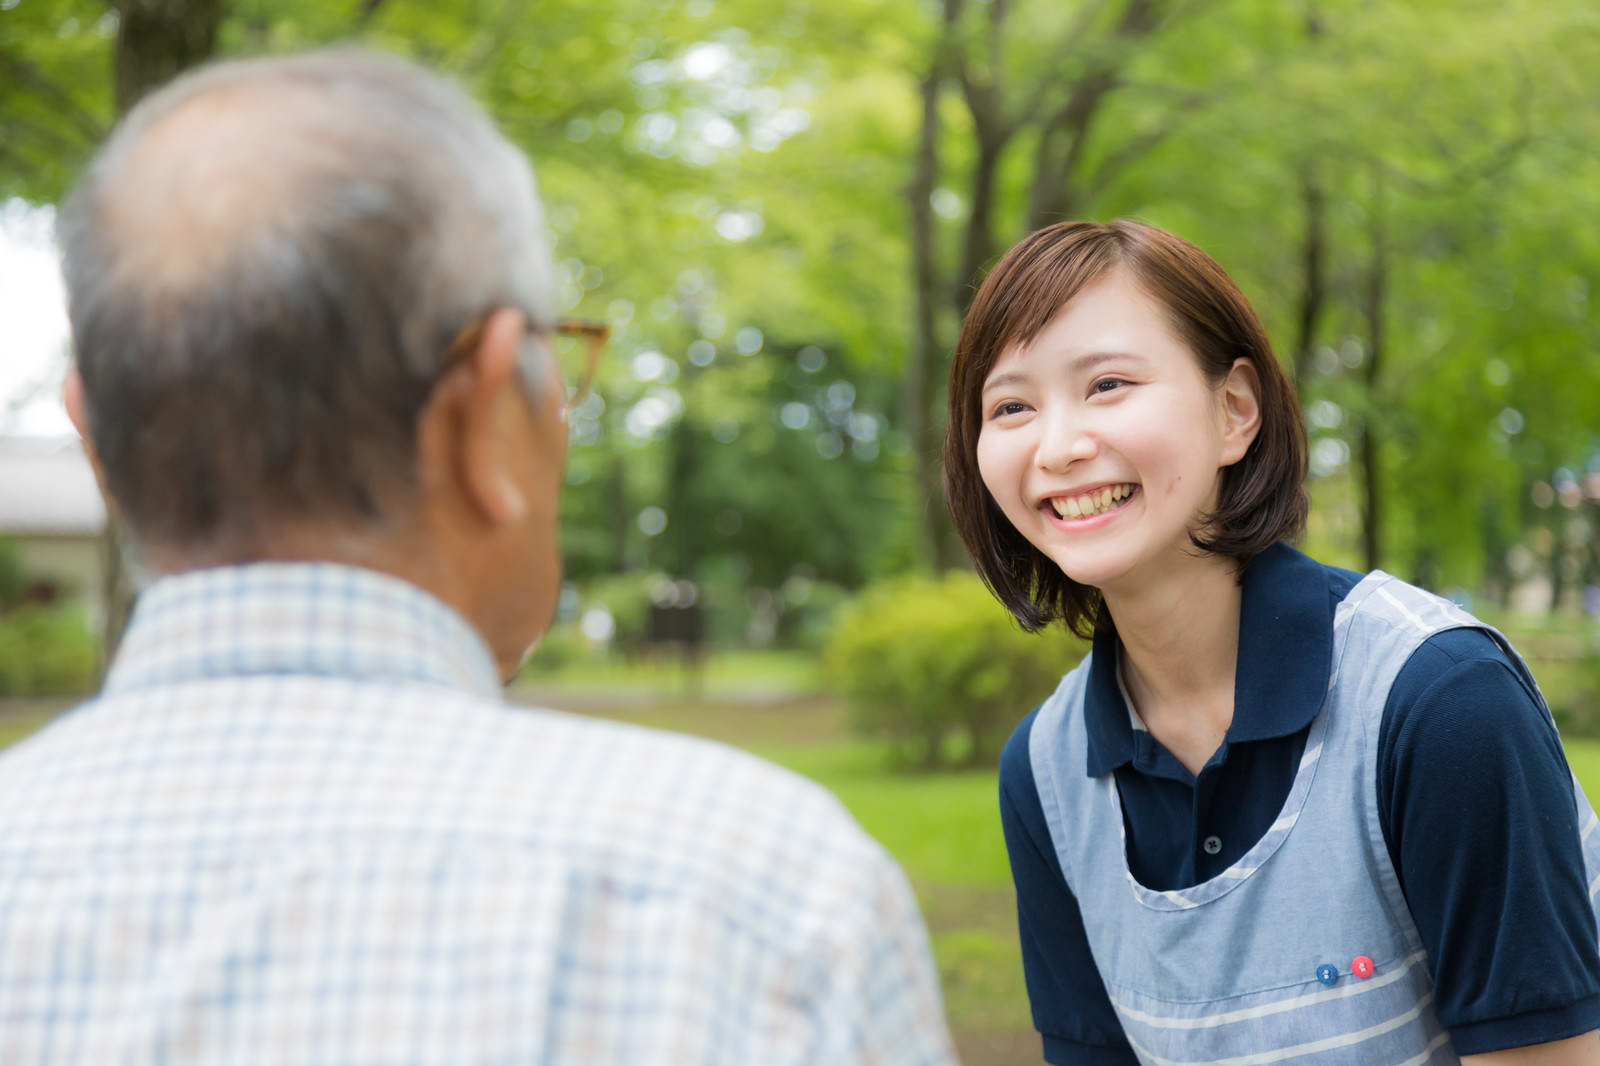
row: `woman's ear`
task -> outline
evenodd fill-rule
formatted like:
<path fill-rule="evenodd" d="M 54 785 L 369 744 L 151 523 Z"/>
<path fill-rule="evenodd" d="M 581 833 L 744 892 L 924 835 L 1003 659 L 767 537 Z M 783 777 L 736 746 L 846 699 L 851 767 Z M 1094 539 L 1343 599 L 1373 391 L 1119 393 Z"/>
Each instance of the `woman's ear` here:
<path fill-rule="evenodd" d="M 1235 360 L 1219 391 L 1223 425 L 1222 448 L 1218 466 L 1230 466 L 1242 460 L 1261 427 L 1260 379 L 1253 362 L 1246 357 Z"/>

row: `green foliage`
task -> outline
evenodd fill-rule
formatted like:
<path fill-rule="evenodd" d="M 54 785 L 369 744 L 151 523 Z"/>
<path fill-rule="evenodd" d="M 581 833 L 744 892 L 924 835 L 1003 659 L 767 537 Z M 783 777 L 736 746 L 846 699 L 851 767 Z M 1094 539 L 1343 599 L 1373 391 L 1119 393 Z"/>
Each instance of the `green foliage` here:
<path fill-rule="evenodd" d="M 1534 667 L 1540 687 L 1564 736 L 1600 738 L 1600 654 L 1590 653 L 1584 657 L 1538 664 Z"/>
<path fill-rule="evenodd" d="M 1591 365 L 1600 334 L 1600 228 L 1572 223 L 1600 212 L 1600 127 L 1592 71 L 1600 68 L 1600 10 L 1587 0 L 1460 0 L 1422 5 L 1261 0 L 968 4 L 945 40 L 938 5 L 832 0 L 776 7 L 753 0 L 557 0 L 532 6 L 476 0 L 327 5 L 307 0 L 232 0 L 220 30 L 221 55 L 269 52 L 354 40 L 412 55 L 463 80 L 533 159 L 556 246 L 563 309 L 608 319 L 615 329 L 591 408 L 575 421 L 562 523 L 572 579 L 581 584 L 623 571 L 661 571 L 715 588 L 713 635 L 738 640 L 750 587 L 776 593 L 795 576 L 848 588 L 919 565 L 938 502 L 912 483 L 905 380 L 914 315 L 910 182 L 919 141 L 919 80 L 940 56 L 947 72 L 936 101 L 933 260 L 939 309 L 930 380 L 940 380 L 970 277 L 956 277 L 975 234 L 985 263 L 1039 219 L 1036 201 L 1079 217 L 1139 216 L 1195 240 L 1228 267 L 1263 315 L 1283 361 L 1294 362 L 1307 290 L 1308 183 L 1319 189 L 1325 290 L 1298 385 L 1314 417 L 1313 542 L 1322 556 L 1360 566 L 1363 522 L 1376 525 L 1384 567 L 1437 588 L 1465 587 L 1503 600 L 1517 581 L 1561 567 L 1562 552 L 1595 554 L 1600 517 L 1532 503 L 1560 470 L 1600 472 L 1600 376 Z M 114 12 L 86 0 L 14 0 L 0 5 L 0 197 L 57 200 L 111 122 Z M 1387 247 L 1379 328 L 1365 314 L 1378 234 Z M 1358 461 L 1362 427 L 1379 429 L 1374 509 Z M 810 640 L 822 611 L 783 619 L 780 639 Z M 998 153 L 978 235 L 979 159 Z M 638 521 L 648 507 L 665 512 L 665 527 L 651 534 Z"/>
<path fill-rule="evenodd" d="M 117 20 L 107 4 L 90 0 L 14 0 L 0 7 L 0 203 L 14 195 L 46 203 L 59 197 L 109 128 L 112 111 L 111 45 Z"/>
<path fill-rule="evenodd" d="M 663 579 L 660 575 L 634 572 L 611 575 L 590 583 L 582 599 L 583 609 L 603 608 L 611 614 L 615 628 L 611 646 L 626 657 L 635 654 L 644 642 L 652 593 L 655 584 Z"/>
<path fill-rule="evenodd" d="M 846 696 L 857 732 L 888 738 L 896 760 L 930 768 L 952 761 L 956 752 L 975 765 L 992 761 L 1016 720 L 1047 696 L 1058 679 L 1085 654 L 1082 645 L 1053 630 L 1037 635 L 1025 634 L 972 573 L 954 572 L 940 578 L 904 577 L 872 586 L 844 611 L 824 658 L 830 681 Z"/>
<path fill-rule="evenodd" d="M 783 646 L 803 649 L 818 655 L 832 636 L 840 611 L 850 600 L 850 593 L 841 585 L 810 580 L 804 577 L 793 577 L 782 586 L 779 599 L 783 612 L 780 617 L 778 640 Z"/>
<path fill-rule="evenodd" d="M 96 644 L 80 611 L 68 608 L 35 607 L 25 607 L 0 617 L 0 697 L 41 697 L 82 695 L 92 690 L 96 671 Z"/>
<path fill-rule="evenodd" d="M 4 611 L 18 603 L 26 590 L 28 581 L 22 558 L 14 540 L 4 535 L 0 535 L 0 611 Z"/>
<path fill-rule="evenodd" d="M 1600 798 L 1600 740 L 1576 738 L 1563 739 L 1563 745 L 1570 767 L 1592 803 Z"/>

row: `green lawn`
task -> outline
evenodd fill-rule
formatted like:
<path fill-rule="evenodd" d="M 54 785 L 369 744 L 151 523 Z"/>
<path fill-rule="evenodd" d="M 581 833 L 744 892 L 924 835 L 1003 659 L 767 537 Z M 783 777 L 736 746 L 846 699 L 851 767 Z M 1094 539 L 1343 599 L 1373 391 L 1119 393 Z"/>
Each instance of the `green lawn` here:
<path fill-rule="evenodd" d="M 1564 745 L 1570 765 L 1592 803 L 1600 802 L 1600 741 L 1585 739 L 1570 738 L 1564 740 Z"/>
<path fill-rule="evenodd" d="M 0 748 L 10 745 L 39 729 L 70 703 L 56 700 L 0 700 Z"/>

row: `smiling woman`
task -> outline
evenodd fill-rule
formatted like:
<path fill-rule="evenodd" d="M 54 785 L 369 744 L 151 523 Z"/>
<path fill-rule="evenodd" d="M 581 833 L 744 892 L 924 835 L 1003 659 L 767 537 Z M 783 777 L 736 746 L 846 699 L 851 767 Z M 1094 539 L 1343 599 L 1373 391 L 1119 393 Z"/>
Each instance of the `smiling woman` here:
<path fill-rule="evenodd" d="M 1205 485 L 1181 487 L 1214 496 L 1194 543 L 1244 564 L 1272 543 L 1297 536 L 1307 513 L 1305 428 L 1292 387 L 1274 359 L 1263 327 L 1231 279 L 1204 252 L 1159 230 L 1133 223 L 1068 223 L 1032 234 L 1008 253 L 981 287 L 965 323 L 952 371 L 945 459 L 947 501 L 981 574 L 1024 626 L 1033 630 L 1059 619 L 1083 636 L 1093 632 L 1101 591 L 1093 580 L 1062 567 L 1046 546 L 1029 537 L 1025 511 L 1042 510 L 1042 495 L 1075 495 L 1120 484 L 1140 484 L 1127 470 L 1092 485 L 1082 479 L 1083 463 L 1073 466 L 1073 477 L 994 494 L 979 453 L 987 454 L 997 477 L 1003 455 L 1016 456 L 1017 439 L 1049 434 L 1039 442 L 1061 454 L 1037 457 L 1040 464 L 1065 462 L 1079 449 L 1098 447 L 1099 433 L 1073 430 L 1108 419 L 1144 436 L 1181 411 L 1190 422 L 1168 428 L 1187 449 L 1198 423 L 1211 426 L 1211 416 L 1201 410 L 1220 398 L 1235 403 L 1253 398 L 1261 414 L 1234 427 L 1245 450 L 1211 470 Z M 1018 388 L 1054 401 L 1034 411 Z M 1162 484 L 1162 497 L 1179 488 L 1178 480 Z"/>
<path fill-rule="evenodd" d="M 1288 546 L 1306 519 L 1306 437 L 1299 404 L 1249 303 L 1213 259 L 1175 236 L 1137 223 L 1067 223 L 1034 233 L 1001 259 L 975 296 L 951 370 L 946 499 L 981 575 L 1027 630 L 1060 622 L 1094 639 L 1091 653 L 1015 731 L 1000 761 L 1001 814 L 1017 892 L 1022 952 L 1033 1016 L 1050 1063 L 1246 1061 L 1321 1065 L 1404 1063 L 1600 1063 L 1600 961 L 1591 886 L 1600 887 L 1600 820 L 1568 772 L 1550 714 L 1522 661 L 1504 638 L 1448 602 L 1378 571 L 1363 576 L 1319 564 Z"/>
<path fill-rule="evenodd" d="M 1242 459 L 1260 427 L 1259 377 L 1249 361 L 1240 357 L 1215 384 L 1172 327 L 1162 306 L 1145 293 L 1132 271 L 1120 267 L 1094 280 L 1036 335 L 1006 347 L 994 361 L 982 393 L 984 404 L 976 454 L 980 476 L 1008 523 L 1056 566 L 1064 579 L 1108 594 L 1132 581 L 1162 580 L 1191 560 L 1196 537 L 1226 536 L 1226 526 L 1197 532 L 1218 509 L 1219 472 Z"/>

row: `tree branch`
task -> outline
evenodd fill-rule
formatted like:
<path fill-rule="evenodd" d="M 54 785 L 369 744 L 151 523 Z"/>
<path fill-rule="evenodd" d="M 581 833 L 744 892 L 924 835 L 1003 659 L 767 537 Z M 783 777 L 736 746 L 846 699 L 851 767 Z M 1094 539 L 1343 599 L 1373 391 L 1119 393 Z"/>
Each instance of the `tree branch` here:
<path fill-rule="evenodd" d="M 104 122 L 84 107 L 63 88 L 44 74 L 36 65 L 0 50 L 0 67 L 21 83 L 30 88 L 58 109 L 91 145 L 97 143 L 105 136 L 106 128 Z"/>
<path fill-rule="evenodd" d="M 71 155 L 93 146 L 67 136 L 55 127 L 36 122 L 26 117 L 13 114 L 5 117 L 4 124 L 0 129 L 8 127 L 17 134 L 17 139 L 24 137 L 35 140 L 47 146 L 47 150 Z M 7 140 L 13 140 L 10 135 Z"/>
<path fill-rule="evenodd" d="M 1087 184 L 1084 195 L 1085 200 L 1092 200 L 1097 197 L 1130 166 L 1155 148 L 1178 129 L 1181 123 L 1169 110 L 1167 120 L 1129 140 L 1108 155 L 1096 169 L 1093 177 Z M 1209 104 L 1213 98 L 1209 93 L 1190 93 L 1177 107 L 1177 115 L 1186 115 Z"/>
<path fill-rule="evenodd" d="M 1057 51 L 1066 56 L 1079 51 L 1079 42 L 1088 36 L 1088 29 L 1105 9 L 1107 0 L 1096 0 L 1081 5 L 1077 17 L 1061 37 Z M 1019 111 L 1018 122 L 1023 126 L 1041 121 L 1046 97 L 1060 83 L 1045 79 L 1041 79 L 1027 101 Z"/>
<path fill-rule="evenodd" d="M 1029 197 L 1029 228 L 1037 228 L 1064 214 L 1075 199 L 1068 187 L 1087 147 L 1090 130 L 1105 99 L 1122 85 L 1121 67 L 1126 55 L 1124 46 L 1151 34 L 1162 19 L 1160 0 L 1129 0 L 1111 34 L 1114 44 L 1098 62 L 1075 81 L 1066 101 L 1043 126 L 1036 152 L 1035 180 Z M 1064 153 L 1059 146 L 1064 138 L 1066 142 Z"/>

